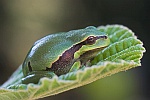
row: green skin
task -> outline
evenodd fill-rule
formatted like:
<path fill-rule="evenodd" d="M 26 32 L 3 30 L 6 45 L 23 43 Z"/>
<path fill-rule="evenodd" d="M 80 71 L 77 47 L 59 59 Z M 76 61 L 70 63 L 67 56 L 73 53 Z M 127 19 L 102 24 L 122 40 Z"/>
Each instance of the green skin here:
<path fill-rule="evenodd" d="M 39 79 L 43 77 L 47 77 L 51 78 L 56 75 L 59 76 L 67 73 L 71 71 L 80 69 L 82 65 L 86 65 L 86 63 L 90 60 L 101 50 L 109 45 L 110 41 L 106 34 L 106 33 L 98 31 L 96 27 L 90 26 L 84 29 L 74 30 L 67 32 L 63 32 L 59 33 L 51 34 L 42 38 L 34 43 L 34 44 L 27 55 L 22 66 L 22 67 L 24 78 L 22 78 L 22 82 L 23 84 L 34 83 L 38 83 Z M 78 62 L 79 62 L 80 66 L 79 68 L 73 68 L 73 65 Z"/>

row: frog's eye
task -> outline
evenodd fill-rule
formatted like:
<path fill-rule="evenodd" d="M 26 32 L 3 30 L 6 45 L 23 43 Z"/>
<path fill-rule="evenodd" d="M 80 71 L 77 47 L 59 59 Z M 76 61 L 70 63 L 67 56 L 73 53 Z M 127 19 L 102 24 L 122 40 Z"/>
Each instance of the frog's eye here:
<path fill-rule="evenodd" d="M 32 71 L 32 67 L 31 66 L 30 61 L 28 62 L 28 66 L 30 73 Z"/>
<path fill-rule="evenodd" d="M 95 43 L 97 39 L 97 38 L 93 36 L 90 36 L 86 39 L 85 44 L 91 45 Z"/>

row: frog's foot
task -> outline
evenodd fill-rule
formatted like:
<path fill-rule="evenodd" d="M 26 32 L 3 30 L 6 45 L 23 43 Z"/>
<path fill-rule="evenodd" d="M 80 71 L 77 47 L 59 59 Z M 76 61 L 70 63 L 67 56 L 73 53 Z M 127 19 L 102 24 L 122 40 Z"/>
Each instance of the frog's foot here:
<path fill-rule="evenodd" d="M 26 76 L 27 77 L 22 78 L 22 83 L 25 84 L 33 83 L 37 84 L 42 77 L 46 77 L 51 78 L 57 74 L 52 73 L 54 72 L 46 71 L 34 71 L 32 72 Z"/>

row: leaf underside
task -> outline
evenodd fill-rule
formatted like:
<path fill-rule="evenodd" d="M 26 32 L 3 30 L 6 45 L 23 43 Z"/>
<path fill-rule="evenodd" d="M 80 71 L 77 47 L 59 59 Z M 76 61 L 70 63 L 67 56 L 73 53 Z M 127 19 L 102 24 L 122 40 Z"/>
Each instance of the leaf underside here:
<path fill-rule="evenodd" d="M 145 53 L 145 48 L 143 47 L 143 43 L 138 39 L 136 37 L 132 31 L 126 27 L 121 25 L 109 25 L 105 26 L 102 26 L 98 27 L 99 30 L 107 33 L 109 37 L 111 42 L 109 46 L 104 49 L 91 61 L 92 65 L 91 67 L 87 67 L 81 70 L 76 71 L 65 74 L 58 77 L 56 76 L 51 79 L 45 77 L 45 78 L 40 79 L 39 83 L 37 84 L 33 84 L 31 83 L 27 85 L 23 84 L 22 85 L 20 80 L 23 76 L 21 66 L 17 69 L 7 82 L 4 83 L 0 88 L 0 100 L 23 100 L 36 99 L 61 93 L 62 92 L 75 88 L 85 85 L 97 80 L 113 74 L 117 73 L 121 71 L 125 71 L 127 70 L 141 65 L 140 60 L 142 58 L 144 51 Z"/>

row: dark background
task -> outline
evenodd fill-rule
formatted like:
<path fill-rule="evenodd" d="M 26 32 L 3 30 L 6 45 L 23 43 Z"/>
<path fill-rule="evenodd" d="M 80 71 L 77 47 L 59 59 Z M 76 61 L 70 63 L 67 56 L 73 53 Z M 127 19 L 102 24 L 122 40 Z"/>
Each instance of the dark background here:
<path fill-rule="evenodd" d="M 65 31 L 70 31 L 68 30 L 83 28 L 90 25 L 99 26 L 99 25 L 116 24 L 121 24 L 126 26 L 133 30 L 139 39 L 142 40 L 147 51 L 144 55 L 142 62 L 142 66 L 140 67 L 116 74 L 110 77 L 105 78 L 88 85 L 75 89 L 65 92 L 55 96 L 44 98 L 40 100 L 71 100 L 119 100 L 150 100 L 150 67 L 148 67 L 148 60 L 150 56 L 149 49 L 150 51 L 149 40 L 150 35 L 149 32 L 150 20 L 149 16 L 150 12 L 150 0 L 52 0 L 0 0 L 0 84 L 4 83 L 23 61 L 28 51 L 34 42 L 38 39 L 50 33 Z"/>

